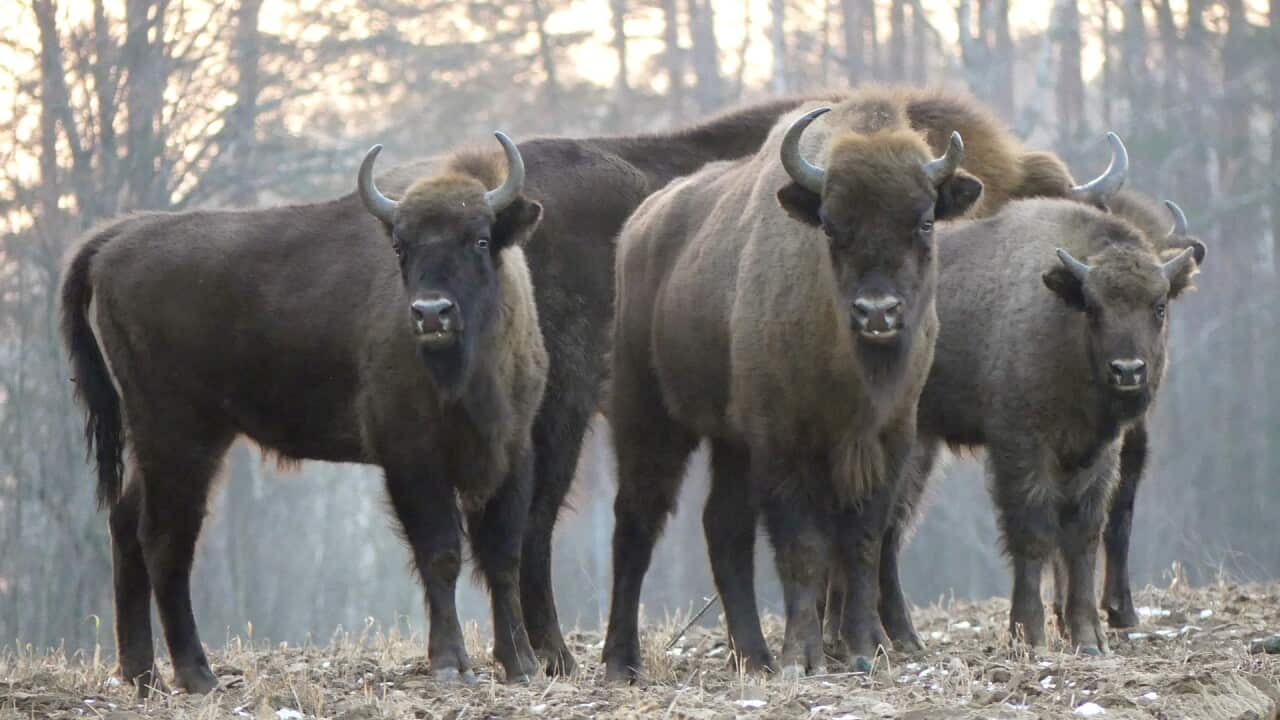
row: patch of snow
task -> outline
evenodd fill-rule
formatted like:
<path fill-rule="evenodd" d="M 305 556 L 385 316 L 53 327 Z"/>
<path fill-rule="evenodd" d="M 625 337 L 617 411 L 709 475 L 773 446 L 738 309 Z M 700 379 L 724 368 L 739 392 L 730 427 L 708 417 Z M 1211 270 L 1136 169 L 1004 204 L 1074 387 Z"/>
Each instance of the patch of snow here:
<path fill-rule="evenodd" d="M 1043 660 L 1036 663 L 1038 667 L 1043 668 L 1047 668 L 1052 667 L 1052 663 L 1048 661 L 1043 661 Z"/>
<path fill-rule="evenodd" d="M 594 708 L 600 703 L 594 702 L 589 702 L 583 703 L 573 706 L 575 710 L 589 710 Z"/>
<path fill-rule="evenodd" d="M 1210 617 L 1214 614 L 1213 610 L 1209 609 L 1204 609 L 1200 611 L 1199 616 L 1200 619 L 1205 619 Z"/>
<path fill-rule="evenodd" d="M 906 670 L 911 671 L 915 671 L 920 668 L 920 664 L 915 662 L 911 662 L 905 666 Z"/>
<path fill-rule="evenodd" d="M 1150 637 L 1150 633 L 1138 632 L 1131 632 L 1127 634 L 1127 638 L 1132 641 L 1144 639 Z"/>
<path fill-rule="evenodd" d="M 966 620 L 955 623 L 952 623 L 949 627 L 952 629 L 968 629 L 972 627 L 972 625 L 969 621 Z"/>
<path fill-rule="evenodd" d="M 94 698 L 84 698 L 84 703 L 89 705 L 93 705 L 96 701 Z"/>
<path fill-rule="evenodd" d="M 1156 634 L 1162 637 L 1167 638 L 1174 638 L 1178 636 L 1179 632 L 1171 629 L 1162 629 L 1156 631 Z"/>
<path fill-rule="evenodd" d="M 930 634 L 930 638 L 934 640 L 939 640 L 943 637 L 943 633 L 939 631 L 931 631 Z"/>
<path fill-rule="evenodd" d="M 1170 610 L 1157 607 L 1145 606 L 1141 606 L 1136 609 L 1137 614 L 1142 617 L 1161 616 L 1167 616 L 1171 614 Z"/>
<path fill-rule="evenodd" d="M 811 708 L 810 711 L 810 717 L 823 713 L 832 711 L 836 708 L 834 706 L 824 705 L 819 705 Z"/>
<path fill-rule="evenodd" d="M 716 657 L 724 654 L 727 650 L 726 646 L 721 645 L 713 648 L 705 654 L 708 657 Z"/>
<path fill-rule="evenodd" d="M 766 706 L 766 701 L 758 699 L 744 699 L 742 700 L 738 700 L 735 704 L 742 708 L 757 709 L 762 708 Z"/>
<path fill-rule="evenodd" d="M 329 669 L 331 666 L 331 662 L 327 660 L 321 663 L 321 667 L 324 669 Z"/>
<path fill-rule="evenodd" d="M 683 656 L 684 652 L 684 648 L 678 646 L 666 651 L 667 656 L 673 656 L 678 657 Z"/>
<path fill-rule="evenodd" d="M 280 708 L 275 713 L 277 720 L 302 720 L 306 717 L 304 714 L 296 710 L 289 708 Z"/>
<path fill-rule="evenodd" d="M 1091 717 L 1103 714 L 1105 713 L 1105 709 L 1096 703 L 1091 702 L 1087 702 L 1075 708 L 1074 714 L 1086 717 Z"/>
<path fill-rule="evenodd" d="M 114 676 L 109 676 L 105 682 L 108 687 L 117 687 L 121 685 L 120 679 Z"/>
<path fill-rule="evenodd" d="M 1040 680 L 1040 684 L 1047 689 L 1052 689 L 1056 687 L 1056 681 L 1054 675 L 1048 675 Z"/>
<path fill-rule="evenodd" d="M 547 707 L 547 703 L 539 703 L 530 707 L 530 711 L 534 714 L 541 714 L 546 711 Z"/>
<path fill-rule="evenodd" d="M 831 720 L 862 720 L 861 717 L 850 713 L 838 716 L 836 716 Z"/>
<path fill-rule="evenodd" d="M 1159 695 L 1153 691 L 1148 691 L 1139 697 L 1139 700 L 1145 702 L 1154 702 L 1159 699 Z"/>
<path fill-rule="evenodd" d="M 926 678 L 932 675 L 936 670 L 932 667 L 927 667 L 917 675 L 921 678 Z"/>

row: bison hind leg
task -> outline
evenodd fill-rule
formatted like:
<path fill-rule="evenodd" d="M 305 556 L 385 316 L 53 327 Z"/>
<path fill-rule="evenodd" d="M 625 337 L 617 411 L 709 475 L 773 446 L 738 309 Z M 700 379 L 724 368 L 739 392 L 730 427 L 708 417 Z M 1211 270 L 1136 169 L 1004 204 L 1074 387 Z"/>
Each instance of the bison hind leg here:
<path fill-rule="evenodd" d="M 171 434 L 161 439 L 141 431 L 135 434 L 135 459 L 142 491 L 139 530 L 141 550 L 174 668 L 175 686 L 196 695 L 215 690 L 218 682 L 210 667 L 199 637 L 190 596 L 190 577 L 196 545 L 206 511 L 207 500 L 214 476 L 233 436 L 229 432 L 210 440 L 210 433 L 178 435 L 185 438 L 204 437 L 204 442 L 173 443 Z"/>
<path fill-rule="evenodd" d="M 117 503 L 110 510 L 109 522 L 113 560 L 113 580 L 115 600 L 115 632 L 118 661 L 118 673 L 122 681 L 136 686 L 140 699 L 145 699 L 152 687 L 157 687 L 161 681 L 154 665 L 154 651 L 151 620 L 151 586 L 138 532 L 142 490 L 140 482 L 130 482 Z"/>

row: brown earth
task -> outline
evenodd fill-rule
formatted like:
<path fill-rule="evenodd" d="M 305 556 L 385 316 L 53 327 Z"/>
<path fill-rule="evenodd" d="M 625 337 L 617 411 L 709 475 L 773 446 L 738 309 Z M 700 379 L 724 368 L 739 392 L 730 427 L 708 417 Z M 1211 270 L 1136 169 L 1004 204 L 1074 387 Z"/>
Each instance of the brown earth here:
<path fill-rule="evenodd" d="M 422 638 L 370 632 L 361 637 L 339 636 L 327 647 L 260 647 L 236 638 L 211 660 L 225 687 L 206 698 L 158 693 L 142 704 L 110 675 L 110 662 L 100 654 L 14 652 L 0 653 L 0 718 L 257 718 L 261 720 L 411 718 L 562 717 L 585 718 L 662 717 L 705 719 L 739 717 L 797 717 L 815 720 L 974 718 L 1276 718 L 1280 701 L 1280 655 L 1250 652 L 1251 641 L 1280 633 L 1280 585 L 1220 585 L 1192 589 L 1176 583 L 1170 589 L 1145 589 L 1137 600 L 1146 610 L 1142 628 L 1110 634 L 1112 654 L 1099 659 L 1066 654 L 1060 641 L 1048 652 L 1032 658 L 1008 648 L 1007 601 L 955 602 L 917 609 L 917 623 L 929 648 L 913 655 L 890 652 L 869 676 L 837 672 L 798 681 L 739 675 L 727 669 L 723 627 L 691 629 L 668 651 L 664 648 L 684 622 L 646 627 L 646 678 L 637 686 L 613 687 L 603 684 L 598 633 L 572 633 L 571 643 L 582 668 L 577 678 L 511 686 L 498 683 L 477 627 L 469 628 L 469 642 L 481 682 L 470 686 L 437 683 L 425 673 Z M 771 618 L 765 625 L 775 649 L 780 639 L 780 622 Z"/>

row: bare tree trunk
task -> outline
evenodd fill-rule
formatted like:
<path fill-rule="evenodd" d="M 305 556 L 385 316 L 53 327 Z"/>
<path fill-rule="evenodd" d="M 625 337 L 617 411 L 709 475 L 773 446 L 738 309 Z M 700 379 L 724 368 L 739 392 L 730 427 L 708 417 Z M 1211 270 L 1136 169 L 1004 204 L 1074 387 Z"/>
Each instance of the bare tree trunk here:
<path fill-rule="evenodd" d="M 733 97 L 735 101 L 741 99 L 743 94 L 745 74 L 748 54 L 751 44 L 752 34 L 752 16 L 751 12 L 752 0 L 743 0 L 743 36 L 738 51 L 738 62 L 734 82 Z"/>
<path fill-rule="evenodd" d="M 1273 172 L 1280 168 L 1280 0 L 1270 0 L 1268 17 L 1271 53 L 1270 58 L 1271 66 L 1267 71 L 1270 87 L 1270 162 L 1269 166 Z M 1280 277 L 1280 191 L 1274 187 L 1275 177 L 1269 177 L 1265 179 L 1273 183 L 1269 209 L 1272 233 L 1272 257 L 1277 277 Z"/>
<path fill-rule="evenodd" d="M 119 75 L 117 47 L 113 44 L 104 6 L 103 0 L 95 0 L 93 11 L 93 33 L 95 52 L 95 62 L 93 68 L 95 91 L 98 109 L 98 155 L 101 168 L 102 185 L 106 187 L 119 187 L 118 171 L 118 143 L 114 126 L 117 110 L 117 86 Z M 96 205 L 92 213 L 93 218 L 114 216 L 119 198 L 117 193 L 94 193 Z"/>
<path fill-rule="evenodd" d="M 532 0 L 532 6 L 537 35 L 539 42 L 539 55 L 545 76 L 544 92 L 550 118 L 554 126 L 560 126 L 562 114 L 561 94 L 558 77 L 558 69 L 549 33 L 546 26 L 547 16 L 544 0 Z"/>
<path fill-rule="evenodd" d="M 910 78 L 913 83 L 920 84 L 926 83 L 928 79 L 928 60 L 929 32 L 928 23 L 921 6 L 917 3 L 911 3 L 911 69 Z"/>
<path fill-rule="evenodd" d="M 237 85 L 237 100 L 231 114 L 231 154 L 236 180 L 232 182 L 231 201 L 236 206 L 249 207 L 257 204 L 256 175 L 254 171 L 255 129 L 259 88 L 260 37 L 259 28 L 259 17 L 262 0 L 241 0 L 236 14 L 237 24 L 234 59 L 238 74 Z"/>
<path fill-rule="evenodd" d="M 127 208 L 163 208 L 169 205 L 165 189 L 163 161 L 164 143 L 158 127 L 168 64 L 164 46 L 164 23 L 167 0 L 126 0 L 127 31 L 123 55 L 123 62 L 126 74 L 125 103 L 127 110 L 126 149 L 129 170 L 125 179 L 128 190 Z"/>
<path fill-rule="evenodd" d="M 631 103 L 627 57 L 627 39 L 625 25 L 627 6 L 626 0 L 610 0 L 613 29 L 613 47 L 618 63 L 618 70 L 615 77 L 612 116 L 612 123 L 614 131 L 621 131 Z"/>
<path fill-rule="evenodd" d="M 679 32 L 680 24 L 679 11 L 676 0 L 662 0 L 662 8 L 664 20 L 664 61 L 668 84 L 668 98 L 672 124 L 679 122 L 684 117 L 684 84 L 682 54 L 679 42 Z"/>
<path fill-rule="evenodd" d="M 1059 146 L 1064 149 L 1069 149 L 1078 141 L 1084 132 L 1084 88 L 1082 76 L 1080 18 L 1076 0 L 1061 0 L 1058 8 L 1056 30 L 1059 40 L 1059 77 L 1057 89 L 1057 107 L 1059 123 Z"/>
<path fill-rule="evenodd" d="M 1169 0 L 1154 0 L 1162 55 L 1162 108 L 1168 112 L 1163 112 L 1166 128 L 1171 134 L 1177 134 L 1183 129 L 1177 126 L 1179 113 L 1173 111 L 1180 103 L 1180 96 L 1179 80 L 1181 76 L 1180 58 L 1177 29 Z"/>
<path fill-rule="evenodd" d="M 869 54 L 868 65 L 870 72 L 870 79 L 879 80 L 885 77 L 880 49 L 878 26 L 878 20 L 875 0 L 865 0 L 866 7 L 862 15 L 865 29 L 866 45 Z"/>
<path fill-rule="evenodd" d="M 890 9 L 890 33 L 888 53 L 889 57 L 889 66 L 886 73 L 886 78 L 895 81 L 901 81 L 906 79 L 905 65 L 907 60 L 906 53 L 906 33 L 905 4 L 904 0 L 893 0 Z"/>
<path fill-rule="evenodd" d="M 1009 20 L 1010 0 L 995 0 L 991 10 L 994 14 L 994 36 L 993 41 L 994 75 L 993 100 L 1006 119 L 1013 119 L 1015 110 L 1015 78 L 1014 74 L 1016 61 Z"/>
<path fill-rule="evenodd" d="M 1101 9 L 1100 18 L 1100 37 L 1102 57 L 1101 77 L 1102 91 L 1101 104 L 1103 125 L 1109 129 L 1113 124 L 1112 120 L 1113 116 L 1114 72 L 1112 65 L 1112 34 L 1110 22 L 1110 0 L 1100 0 Z"/>
<path fill-rule="evenodd" d="M 704 113 L 717 109 L 723 104 L 723 96 L 718 56 L 718 46 L 715 34 L 713 9 L 710 0 L 688 0 L 689 16 L 692 45 L 692 57 L 696 84 L 696 95 L 700 111 Z"/>
<path fill-rule="evenodd" d="M 786 37 L 786 0 L 771 0 L 771 19 L 770 36 L 773 58 L 771 88 L 775 94 L 782 94 L 787 92 L 789 88 L 789 76 Z"/>
<path fill-rule="evenodd" d="M 1124 79 L 1123 92 L 1128 102 L 1131 115 L 1136 117 L 1150 110 L 1151 106 L 1148 81 L 1147 58 L 1147 36 L 1142 7 L 1142 0 L 1123 0 L 1123 10 L 1124 24 L 1122 32 L 1122 75 Z"/>
<path fill-rule="evenodd" d="M 842 24 L 844 39 L 844 64 L 847 81 L 851 86 L 863 81 L 866 73 L 863 14 L 864 10 L 864 0 L 842 0 Z"/>

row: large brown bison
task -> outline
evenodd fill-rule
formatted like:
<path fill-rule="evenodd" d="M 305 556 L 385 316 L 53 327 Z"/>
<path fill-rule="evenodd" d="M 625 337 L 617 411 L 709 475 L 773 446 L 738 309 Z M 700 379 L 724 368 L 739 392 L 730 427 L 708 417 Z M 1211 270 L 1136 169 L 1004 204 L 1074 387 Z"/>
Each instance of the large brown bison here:
<path fill-rule="evenodd" d="M 1013 562 L 1014 585 L 1010 629 L 1034 647 L 1044 643 L 1040 581 L 1045 562 L 1060 555 L 1063 571 L 1059 584 L 1065 627 L 1082 652 L 1099 653 L 1107 648 L 1098 617 L 1093 585 L 1098 539 L 1122 460 L 1121 446 L 1126 430 L 1141 422 L 1158 389 L 1166 362 L 1168 304 L 1190 286 L 1203 245 L 1162 252 L 1146 232 L 1116 216 L 1078 203 L 1040 198 L 1013 203 L 992 219 L 949 226 L 938 233 L 940 276 L 937 305 L 941 330 L 918 413 L 918 443 L 907 466 L 898 527 L 905 527 L 943 443 L 965 447 L 983 446 L 1005 547 Z M 894 642 L 915 643 L 894 566 L 882 567 L 882 618 Z M 893 554 L 895 537 L 886 537 L 886 554 Z"/>
<path fill-rule="evenodd" d="M 189 593 L 190 569 L 213 477 L 230 443 L 241 434 L 286 457 L 376 464 L 384 470 L 388 494 L 425 587 L 430 619 L 429 656 L 433 674 L 443 678 L 471 673 L 453 599 L 461 565 L 460 512 L 465 514 L 473 552 L 492 595 L 496 657 L 512 680 L 538 669 L 524 626 L 518 591 L 520 549 L 532 485 L 531 426 L 545 387 L 547 363 L 522 246 L 538 226 L 543 207 L 522 195 L 524 165 L 516 145 L 499 133 L 507 163 L 490 154 L 460 154 L 446 160 L 438 173 L 410 184 L 397 202 L 383 195 L 373 182 L 372 167 L 380 146 L 370 151 L 359 171 L 359 193 L 325 204 L 246 212 L 150 213 L 121 219 L 91 233 L 72 254 L 62 290 L 63 329 L 100 466 L 99 495 L 110 511 L 120 672 L 143 691 L 154 679 L 149 597 L 154 592 L 179 688 L 204 693 L 217 686 L 199 640 Z M 131 450 L 130 477 L 122 488 L 119 464 L 126 438 Z"/>
<path fill-rule="evenodd" d="M 810 106 L 783 119 L 754 158 L 717 163 L 654 194 L 632 217 L 620 236 L 610 412 L 618 459 L 613 595 L 604 656 L 609 678 L 631 678 L 640 668 L 637 605 L 655 540 L 674 502 L 687 457 L 702 436 L 711 439 L 713 479 L 703 519 L 713 568 L 737 658 L 748 667 L 775 667 L 760 630 L 753 592 L 751 551 L 758 508 L 764 510 L 783 585 L 788 620 L 781 665 L 815 671 L 825 665 L 816 605 L 826 585 L 829 556 L 852 590 L 836 625 L 841 641 L 865 664 L 884 639 L 875 605 L 880 541 L 896 499 L 898 473 L 914 443 L 915 407 L 931 362 L 937 320 L 933 305 L 936 269 L 933 223 L 971 210 L 989 213 L 1012 197 L 1070 193 L 1100 203 L 1124 174 L 1119 163 L 1095 182 L 1074 189 L 1063 165 L 1050 155 L 1024 152 L 1007 131 L 972 102 L 928 92 L 868 89 L 837 105 L 827 116 Z M 936 159 L 927 138 L 946 149 Z"/>
<path fill-rule="evenodd" d="M 550 361 L 546 395 L 533 424 L 535 480 L 520 566 L 520 596 L 531 644 L 551 672 L 570 673 L 575 665 L 561 635 L 552 592 L 550 554 L 553 528 L 572 478 L 586 424 L 599 404 L 604 349 L 613 308 L 614 238 L 627 217 L 649 193 L 713 160 L 739 157 L 755 152 L 780 115 L 799 104 L 800 99 L 778 99 L 731 111 L 695 126 L 661 134 L 585 139 L 546 138 L 523 143 L 520 150 L 529 167 L 522 196 L 545 209 L 525 248 L 542 336 Z M 234 287 L 257 298 L 256 282 L 287 286 L 301 299 L 318 297 L 353 305 L 366 287 L 346 274 L 351 263 L 374 263 L 366 254 L 381 253 L 383 266 L 394 262 L 381 225 L 373 221 L 354 195 L 332 203 L 239 213 L 140 216 L 104 231 L 88 244 L 96 249 L 127 228 L 134 242 L 163 246 L 202 245 L 209 238 L 257 250 L 256 266 L 237 268 Z M 364 441 L 361 432 L 350 431 L 343 445 L 331 447 L 307 440 L 329 421 L 315 410 L 331 400 L 315 390 L 339 386 L 329 378 L 353 375 L 351 369 L 315 352 L 311 333 L 330 321 L 317 311 L 299 320 L 299 328 L 286 334 L 246 336 L 227 322 L 202 326 L 214 347 L 247 347 L 275 364 L 288 364 L 300 381 L 278 386 L 253 371 L 240 380 L 255 384 L 254 413 L 237 419 L 243 426 L 256 416 L 289 417 L 291 424 L 268 433 L 256 422 L 257 440 L 285 455 L 333 460 L 347 454 L 344 448 Z M 105 409 L 90 415 L 89 428 L 104 488 L 120 487 L 122 428 L 113 409 L 114 387 L 93 372 L 80 372 L 80 390 L 91 406 Z M 195 403 L 226 381 L 229 370 L 218 364 L 221 350 L 182 370 L 197 389 L 190 401 Z M 401 195 L 415 178 L 437 175 L 443 165 L 432 159 L 394 169 L 381 179 L 386 193 Z M 127 673 L 149 665 L 150 646 L 146 638 L 121 635 L 120 653 Z M 147 312 L 182 312 L 168 295 L 156 289 Z M 69 300 L 86 302 L 90 286 L 68 282 Z M 146 583 L 141 564 L 120 581 Z M 190 282 L 173 276 L 174 297 L 190 289 Z M 93 348 L 93 338 L 86 329 L 76 334 L 80 347 Z M 303 252 L 315 261 L 302 267 L 294 259 Z M 198 261 L 214 263 L 217 253 L 206 248 L 206 255 Z M 297 385 L 308 392 L 291 395 L 286 389 Z M 133 594 L 135 617 L 145 615 Z M 90 255 L 81 255 L 80 266 L 90 262 Z"/>

